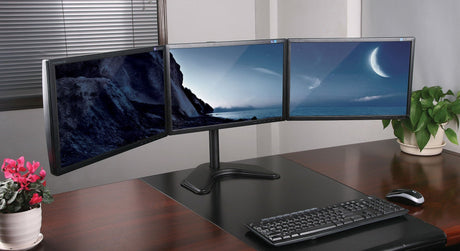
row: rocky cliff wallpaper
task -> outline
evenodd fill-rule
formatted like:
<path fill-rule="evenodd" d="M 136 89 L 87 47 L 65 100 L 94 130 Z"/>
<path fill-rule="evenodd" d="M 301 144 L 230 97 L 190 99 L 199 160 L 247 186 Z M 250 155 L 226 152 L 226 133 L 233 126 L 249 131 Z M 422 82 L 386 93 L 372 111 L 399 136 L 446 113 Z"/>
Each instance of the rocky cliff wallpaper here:
<path fill-rule="evenodd" d="M 162 50 L 142 53 L 104 58 L 59 65 L 55 67 L 58 108 L 61 166 L 65 167 L 98 156 L 106 154 L 139 141 L 153 139 L 165 133 L 164 63 Z"/>

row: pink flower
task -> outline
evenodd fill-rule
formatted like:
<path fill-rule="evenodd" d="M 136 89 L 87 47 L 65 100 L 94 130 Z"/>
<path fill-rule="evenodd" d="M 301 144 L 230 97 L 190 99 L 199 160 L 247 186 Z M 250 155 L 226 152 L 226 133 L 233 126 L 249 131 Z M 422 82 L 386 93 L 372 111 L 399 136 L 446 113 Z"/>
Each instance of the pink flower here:
<path fill-rule="evenodd" d="M 1 169 L 2 167 L 2 171 L 6 169 L 7 165 L 8 162 L 6 161 L 10 159 L 6 158 L 4 160 Z"/>
<path fill-rule="evenodd" d="M 4 162 L 2 166 L 2 170 L 4 173 L 5 178 L 8 179 L 10 178 L 14 180 L 13 181 L 17 182 L 16 173 L 17 172 L 15 168 L 16 168 L 16 161 L 12 159 L 7 158 L 3 160 L 5 161 Z"/>
<path fill-rule="evenodd" d="M 40 179 L 41 180 L 43 180 L 44 179 L 46 175 L 46 172 L 42 167 L 40 173 L 39 171 Z"/>
<path fill-rule="evenodd" d="M 6 158 L 5 157 L 4 162 L 2 166 L 2 170 L 10 170 L 14 168 L 15 166 L 16 168 L 16 161 L 12 159 Z"/>
<path fill-rule="evenodd" d="M 10 159 L 8 158 L 4 160 L 11 166 L 15 167 L 16 165 L 16 161 L 12 159 Z"/>
<path fill-rule="evenodd" d="M 30 175 L 27 177 L 27 181 L 31 183 L 33 183 L 40 179 L 40 176 L 39 176 L 35 174 L 31 174 L 33 175 Z"/>
<path fill-rule="evenodd" d="M 7 179 L 11 178 L 11 180 L 12 178 L 15 182 L 13 174 L 9 173 L 11 172 L 5 171 L 4 172 L 4 177 Z"/>
<path fill-rule="evenodd" d="M 41 202 L 42 202 L 42 197 L 37 194 L 39 193 L 34 193 L 30 201 L 29 200 L 29 205 L 32 205 L 37 204 Z"/>
<path fill-rule="evenodd" d="M 26 189 L 24 190 L 28 191 L 31 189 L 27 186 L 29 186 L 30 182 L 29 182 L 27 177 L 24 177 L 20 176 L 16 178 L 18 179 L 17 183 L 19 183 L 21 187 L 19 190 L 21 190 Z"/>
<path fill-rule="evenodd" d="M 37 170 L 40 165 L 40 163 L 39 162 L 33 161 L 33 164 L 32 164 L 29 162 L 27 162 L 27 168 L 29 172 L 29 173 L 33 173 Z"/>
<path fill-rule="evenodd" d="M 26 171 L 24 167 L 24 156 L 21 156 L 17 161 L 17 166 L 18 164 L 17 168 L 18 166 L 19 171 Z"/>

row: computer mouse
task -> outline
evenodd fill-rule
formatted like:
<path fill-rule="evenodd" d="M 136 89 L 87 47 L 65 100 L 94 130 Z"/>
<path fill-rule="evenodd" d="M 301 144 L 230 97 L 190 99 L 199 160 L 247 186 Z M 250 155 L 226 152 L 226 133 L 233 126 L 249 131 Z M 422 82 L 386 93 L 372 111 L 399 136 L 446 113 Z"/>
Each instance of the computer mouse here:
<path fill-rule="evenodd" d="M 394 190 L 393 190 L 387 194 L 386 193 L 386 198 L 389 200 L 402 203 L 404 204 L 413 205 L 420 205 L 424 203 L 424 199 L 423 195 L 419 192 L 412 189 L 396 189 Z"/>

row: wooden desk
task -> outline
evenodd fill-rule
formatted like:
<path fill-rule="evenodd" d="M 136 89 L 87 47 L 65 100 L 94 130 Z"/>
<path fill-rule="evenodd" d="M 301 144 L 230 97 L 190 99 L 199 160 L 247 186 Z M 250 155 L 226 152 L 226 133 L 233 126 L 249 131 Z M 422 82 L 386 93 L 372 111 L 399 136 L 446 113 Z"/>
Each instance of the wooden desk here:
<path fill-rule="evenodd" d="M 55 195 L 55 203 L 43 206 L 43 217 L 42 232 L 44 236 L 43 242 L 37 246 L 37 250 L 218 250 L 253 250 L 248 245 L 155 189 L 141 180 L 128 181 L 74 191 Z M 362 192 L 383 198 L 386 192 L 394 188 L 403 187 L 412 187 L 425 195 L 426 202 L 422 208 L 408 207 L 411 214 L 444 230 L 448 238 L 448 245 L 460 244 L 460 203 L 459 199 L 460 175 L 460 156 L 450 153 L 444 153 L 440 156 L 419 158 L 401 153 L 395 141 L 391 140 L 321 149 L 281 155 L 280 159 L 290 159 Z M 222 192 L 227 185 L 233 182 L 222 182 Z M 253 181 L 239 181 L 252 186 Z M 182 189 L 178 184 L 176 189 Z"/>
<path fill-rule="evenodd" d="M 194 250 L 253 250 L 235 237 L 227 233 L 161 193 L 140 180 L 131 180 L 123 182 L 68 192 L 56 195 L 54 203 L 43 206 L 43 215 L 42 232 L 44 236 L 44 241 L 37 246 L 37 250 Z"/>
<path fill-rule="evenodd" d="M 447 234 L 447 245 L 460 244 L 460 155 L 445 150 L 441 155 L 429 157 L 421 157 L 409 155 L 401 152 L 395 140 L 387 140 L 314 150 L 285 154 L 281 156 L 292 160 L 364 193 L 382 198 L 391 190 L 397 188 L 411 188 L 417 190 L 425 196 L 425 204 L 421 207 L 414 207 L 402 205 L 410 210 L 410 214 L 442 229 Z"/>

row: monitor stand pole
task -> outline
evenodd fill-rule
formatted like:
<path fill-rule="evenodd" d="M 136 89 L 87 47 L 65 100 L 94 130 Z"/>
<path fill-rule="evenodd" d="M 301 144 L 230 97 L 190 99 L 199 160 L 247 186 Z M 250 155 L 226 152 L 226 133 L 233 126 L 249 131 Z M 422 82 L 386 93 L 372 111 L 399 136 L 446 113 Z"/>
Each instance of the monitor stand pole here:
<path fill-rule="evenodd" d="M 192 172 L 186 179 L 182 181 L 181 185 L 193 192 L 197 194 L 208 194 L 217 180 L 223 177 L 242 177 L 268 179 L 278 179 L 280 176 L 259 166 L 246 164 L 234 163 L 220 163 L 219 156 L 219 133 L 217 129 L 209 130 L 209 139 L 210 163 L 202 164 L 195 168 Z"/>

